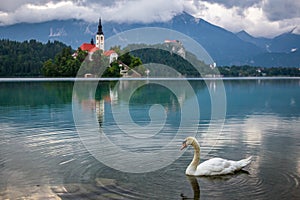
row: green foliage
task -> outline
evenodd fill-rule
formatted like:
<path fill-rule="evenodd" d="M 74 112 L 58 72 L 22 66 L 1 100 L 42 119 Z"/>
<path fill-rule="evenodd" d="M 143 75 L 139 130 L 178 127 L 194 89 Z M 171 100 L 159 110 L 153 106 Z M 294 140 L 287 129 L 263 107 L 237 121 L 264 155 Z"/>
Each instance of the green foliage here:
<path fill-rule="evenodd" d="M 173 68 L 179 72 L 180 74 L 185 75 L 187 74 L 195 76 L 199 74 L 193 66 L 183 58 L 176 54 L 172 54 L 168 51 L 160 49 L 148 48 L 144 48 L 142 49 L 136 50 L 132 52 L 132 54 L 138 57 L 142 60 L 143 63 L 157 63 L 172 67 Z"/>
<path fill-rule="evenodd" d="M 73 51 L 70 47 L 66 47 L 60 52 L 56 55 L 54 61 L 50 59 L 45 62 L 44 62 L 42 70 L 44 76 L 51 77 L 75 77 L 80 67 L 82 62 L 85 58 L 87 55 L 87 53 L 78 49 L 76 58 L 72 57 Z"/>
<path fill-rule="evenodd" d="M 114 46 L 109 49 L 111 50 L 113 50 L 119 55 L 123 54 L 122 53 L 120 45 L 116 46 Z"/>
<path fill-rule="evenodd" d="M 45 61 L 49 61 L 47 64 L 50 62 L 49 59 L 53 59 L 57 53 L 62 51 L 62 49 L 68 47 L 62 43 L 57 41 L 51 42 L 49 41 L 45 44 L 42 43 L 35 40 L 26 41 L 22 42 L 12 41 L 6 39 L 2 39 L 0 42 L 0 76 L 5 77 L 28 76 L 34 77 L 35 76 L 40 76 L 42 72 L 41 69 Z"/>
<path fill-rule="evenodd" d="M 46 63 L 45 61 L 43 65 L 42 72 L 45 76 L 54 77 L 58 75 L 58 73 L 57 66 L 53 63 L 52 59 L 47 60 Z"/>
<path fill-rule="evenodd" d="M 115 62 L 111 63 L 111 66 L 107 68 L 105 72 L 103 73 L 103 77 L 121 77 L 119 64 L 118 63 L 116 60 Z"/>
<path fill-rule="evenodd" d="M 226 67 L 218 67 L 218 69 L 223 76 L 228 77 L 239 77 L 256 76 L 262 76 L 263 74 L 260 69 L 259 67 L 252 67 L 247 65 L 241 66 L 236 66 L 234 65 L 230 67 L 224 66 Z"/>
<path fill-rule="evenodd" d="M 295 67 L 278 67 L 266 68 L 256 67 L 245 65 L 243 66 L 235 66 L 227 67 L 229 66 L 218 67 L 218 69 L 223 76 L 226 77 L 247 77 L 272 76 L 280 76 L 299 77 L 300 75 L 300 69 Z"/>
<path fill-rule="evenodd" d="M 91 57 L 91 59 L 87 59 L 83 62 L 79 72 L 78 73 L 79 76 L 83 76 L 88 73 L 92 74 L 97 77 L 102 77 L 102 75 L 104 72 L 109 66 L 109 58 L 103 55 L 101 50 L 98 51 L 94 52 Z"/>
<path fill-rule="evenodd" d="M 176 45 L 174 46 L 170 44 L 157 44 L 153 45 L 139 44 L 132 44 L 125 49 L 128 51 L 132 50 L 131 54 L 139 58 L 144 63 L 155 63 L 167 66 L 172 68 L 177 71 L 179 75 L 190 77 L 200 77 L 200 75 L 204 75 L 208 74 L 215 73 L 209 66 L 202 61 L 199 60 L 196 56 L 191 53 L 184 50 L 184 48 L 180 46 Z M 185 52 L 185 58 L 173 52 L 173 49 L 180 49 L 181 47 Z M 162 74 L 166 72 L 162 71 L 154 74 Z M 150 69 L 152 76 L 154 72 L 153 69 Z"/>
<path fill-rule="evenodd" d="M 300 77 L 300 68 L 294 67 L 273 67 L 271 68 L 265 68 L 264 70 L 264 74 L 265 72 L 267 76 L 285 76 L 296 77 Z"/>
<path fill-rule="evenodd" d="M 185 53 L 185 59 L 172 51 L 172 45 L 160 44 L 153 45 L 137 44 L 132 44 L 121 50 L 119 45 L 110 48 L 120 55 L 118 59 L 109 66 L 109 58 L 103 55 L 101 51 L 96 52 L 91 56 L 92 60 L 85 59 L 88 53 L 79 49 L 76 51 L 77 55 L 75 58 L 71 55 L 75 52 L 69 46 L 57 41 L 51 42 L 49 41 L 45 44 L 33 40 L 20 42 L 3 39 L 0 42 L 0 77 L 8 77 L 27 76 L 34 77 L 43 75 L 49 77 L 76 77 L 77 71 L 81 77 L 88 72 L 97 76 L 102 74 L 102 77 L 120 77 L 120 70 L 119 63 L 124 63 L 130 68 L 145 76 L 146 69 L 142 63 L 157 63 L 171 67 L 181 75 L 189 77 L 197 77 L 209 75 L 216 75 L 220 74 L 226 77 L 268 76 L 300 76 L 300 72 L 299 68 L 294 67 L 274 67 L 270 68 L 254 67 L 246 65 L 242 66 L 227 66 L 211 68 L 206 64 L 198 59 L 195 55 L 187 51 Z M 163 74 L 169 72 L 162 69 L 157 72 L 157 74 Z M 179 45 L 177 48 L 181 48 Z"/>
<path fill-rule="evenodd" d="M 125 53 L 118 58 L 118 59 L 128 66 L 131 64 L 132 56 L 128 53 L 130 52 L 127 52 Z"/>
<path fill-rule="evenodd" d="M 130 68 L 134 68 L 139 66 L 143 64 L 142 63 L 141 59 L 137 57 L 131 56 L 131 63 L 129 65 Z"/>
<path fill-rule="evenodd" d="M 42 71 L 45 76 L 52 77 L 75 77 L 77 74 L 82 77 L 86 74 L 91 74 L 96 77 L 120 77 L 120 71 L 119 62 L 123 62 L 131 68 L 137 67 L 139 70 L 144 71 L 142 67 L 142 63 L 140 59 L 131 55 L 128 53 L 123 54 L 118 60 L 114 62 L 109 65 L 109 58 L 103 55 L 102 51 L 97 51 L 93 53 L 90 59 L 85 59 L 88 53 L 78 48 L 76 59 L 72 55 L 73 51 L 69 48 L 64 48 L 61 52 L 56 55 L 54 60 L 48 60 L 44 63 Z M 117 46 L 112 48 L 117 52 L 121 52 L 120 48 L 121 47 Z"/>

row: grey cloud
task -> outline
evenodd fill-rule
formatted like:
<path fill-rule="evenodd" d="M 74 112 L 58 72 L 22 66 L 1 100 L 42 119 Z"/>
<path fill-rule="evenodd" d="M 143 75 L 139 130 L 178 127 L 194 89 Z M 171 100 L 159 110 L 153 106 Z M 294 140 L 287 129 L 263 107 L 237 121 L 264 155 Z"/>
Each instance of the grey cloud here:
<path fill-rule="evenodd" d="M 68 19 L 72 18 L 77 19 L 81 19 L 87 21 L 92 21 L 96 19 L 101 15 L 109 21 L 128 22 L 139 22 L 146 23 L 156 21 L 166 21 L 170 19 L 175 15 L 184 11 L 187 0 L 179 0 L 175 1 L 171 0 L 102 0 L 29 0 L 16 0 L 14 1 L 5 1 L 5 3 L 0 5 L 0 24 L 5 25 L 21 22 L 38 22 L 56 19 Z M 43 6 L 43 9 L 35 9 L 39 6 Z M 28 4 L 34 5 L 32 7 L 28 8 Z M 51 5 L 48 9 L 44 5 Z"/>
<path fill-rule="evenodd" d="M 48 2 L 51 2 L 48 0 L 3 0 L 1 3 L 0 7 L 0 11 L 9 12 L 15 11 L 18 8 L 26 4 L 33 4 L 42 5 Z M 58 2 L 62 0 L 60 0 L 52 0 L 52 2 Z"/>
<path fill-rule="evenodd" d="M 266 14 L 267 18 L 272 21 L 277 21 L 286 19 L 299 18 L 300 18 L 300 1 L 298 0 L 267 0 L 263 6 L 263 9 Z"/>
<path fill-rule="evenodd" d="M 111 6 L 118 2 L 122 0 L 3 0 L 0 5 L 0 11 L 10 12 L 15 10 L 20 7 L 27 4 L 42 5 L 43 5 L 50 2 L 55 3 L 56 3 L 64 1 L 72 1 L 74 4 L 88 7 L 94 4 L 99 4 L 103 6 Z"/>
<path fill-rule="evenodd" d="M 80 3 L 80 4 L 88 6 L 92 4 L 99 4 L 105 6 L 112 6 L 118 3 L 119 2 L 126 2 L 123 0 L 75 0 L 75 2 Z"/>
<path fill-rule="evenodd" d="M 21 5 L 28 3 L 31 3 L 35 0 L 30 1 L 32 0 L 18 0 L 10 1 L 4 0 L 6 1 L 2 1 L 0 7 L 0 11 L 8 12 L 16 10 Z"/>
<path fill-rule="evenodd" d="M 175 0 L 83 0 L 2 0 L 0 7 L 0 25 L 9 25 L 22 22 L 27 22 L 31 23 L 48 21 L 55 19 L 75 19 L 84 20 L 88 22 L 97 22 L 100 15 L 106 21 L 113 21 L 121 23 L 128 22 L 135 22 L 148 23 L 156 21 L 165 21 L 169 20 L 174 16 L 185 11 L 204 18 L 204 19 L 230 30 L 234 30 L 247 27 L 251 27 L 252 31 L 259 33 L 265 31 L 265 24 L 275 29 L 271 32 L 278 32 L 289 29 L 298 25 L 300 18 L 300 0 Z M 254 17 L 249 14 L 249 10 L 245 12 L 246 8 L 254 8 L 254 14 L 263 11 L 262 16 Z M 219 10 L 217 14 L 212 11 L 208 13 L 209 8 L 213 8 L 212 2 L 221 6 L 216 6 Z M 219 20 L 220 14 L 233 13 L 228 19 Z M 244 23 L 230 23 L 237 19 Z M 278 23 L 270 23 L 275 20 Z"/>
<path fill-rule="evenodd" d="M 263 1 L 261 0 L 200 0 L 203 1 L 211 3 L 215 3 L 220 4 L 226 7 L 227 8 L 238 7 L 245 8 L 250 7 Z"/>
<path fill-rule="evenodd" d="M 147 23 L 155 21 L 165 21 L 169 20 L 178 13 L 183 12 L 184 8 L 183 4 L 184 0 L 177 1 L 175 2 L 171 0 L 150 0 L 152 1 L 146 0 L 134 1 L 117 1 L 112 11 L 107 8 L 108 13 L 113 17 L 110 18 L 114 21 L 123 22 L 129 21 L 134 22 L 138 22 Z"/>

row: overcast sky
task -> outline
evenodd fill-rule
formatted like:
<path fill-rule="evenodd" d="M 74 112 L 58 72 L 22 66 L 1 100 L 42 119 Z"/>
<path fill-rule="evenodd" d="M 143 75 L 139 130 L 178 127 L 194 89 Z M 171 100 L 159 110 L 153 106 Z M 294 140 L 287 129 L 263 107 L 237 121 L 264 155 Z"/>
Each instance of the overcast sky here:
<path fill-rule="evenodd" d="M 245 30 L 249 33 L 255 36 L 261 36 L 272 37 L 277 35 L 294 29 L 294 33 L 300 34 L 300 0 L 199 0 L 103 0 L 4 0 L 0 0 L 0 25 L 9 25 L 22 22 L 41 22 L 56 19 L 71 19 L 69 18 L 81 19 L 90 22 L 97 22 L 100 15 L 104 21 L 133 22 L 142 22 L 146 23 L 156 21 L 168 21 L 174 16 L 184 11 L 196 17 L 201 18 L 209 22 L 222 27 L 233 32 L 237 32 L 241 30 Z"/>

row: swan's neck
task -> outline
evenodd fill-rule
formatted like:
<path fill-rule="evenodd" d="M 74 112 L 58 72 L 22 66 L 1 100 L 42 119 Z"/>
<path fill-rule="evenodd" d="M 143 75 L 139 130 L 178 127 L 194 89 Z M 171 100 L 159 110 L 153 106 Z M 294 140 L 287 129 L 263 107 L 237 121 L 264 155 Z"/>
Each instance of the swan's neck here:
<path fill-rule="evenodd" d="M 192 161 L 189 166 L 190 167 L 194 168 L 196 169 L 199 164 L 200 160 L 200 146 L 198 142 L 194 140 L 191 145 L 193 146 L 194 150 L 194 156 Z"/>

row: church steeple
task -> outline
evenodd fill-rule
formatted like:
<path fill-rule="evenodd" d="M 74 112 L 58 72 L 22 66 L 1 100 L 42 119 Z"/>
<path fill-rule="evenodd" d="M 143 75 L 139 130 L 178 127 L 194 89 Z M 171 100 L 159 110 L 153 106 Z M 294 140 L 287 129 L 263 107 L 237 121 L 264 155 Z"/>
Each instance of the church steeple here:
<path fill-rule="evenodd" d="M 98 30 L 96 36 L 96 47 L 97 47 L 103 51 L 104 53 L 104 34 L 102 29 L 101 18 L 99 18 Z"/>
<path fill-rule="evenodd" d="M 104 35 L 102 29 L 101 18 L 99 18 L 98 30 L 97 35 Z"/>

